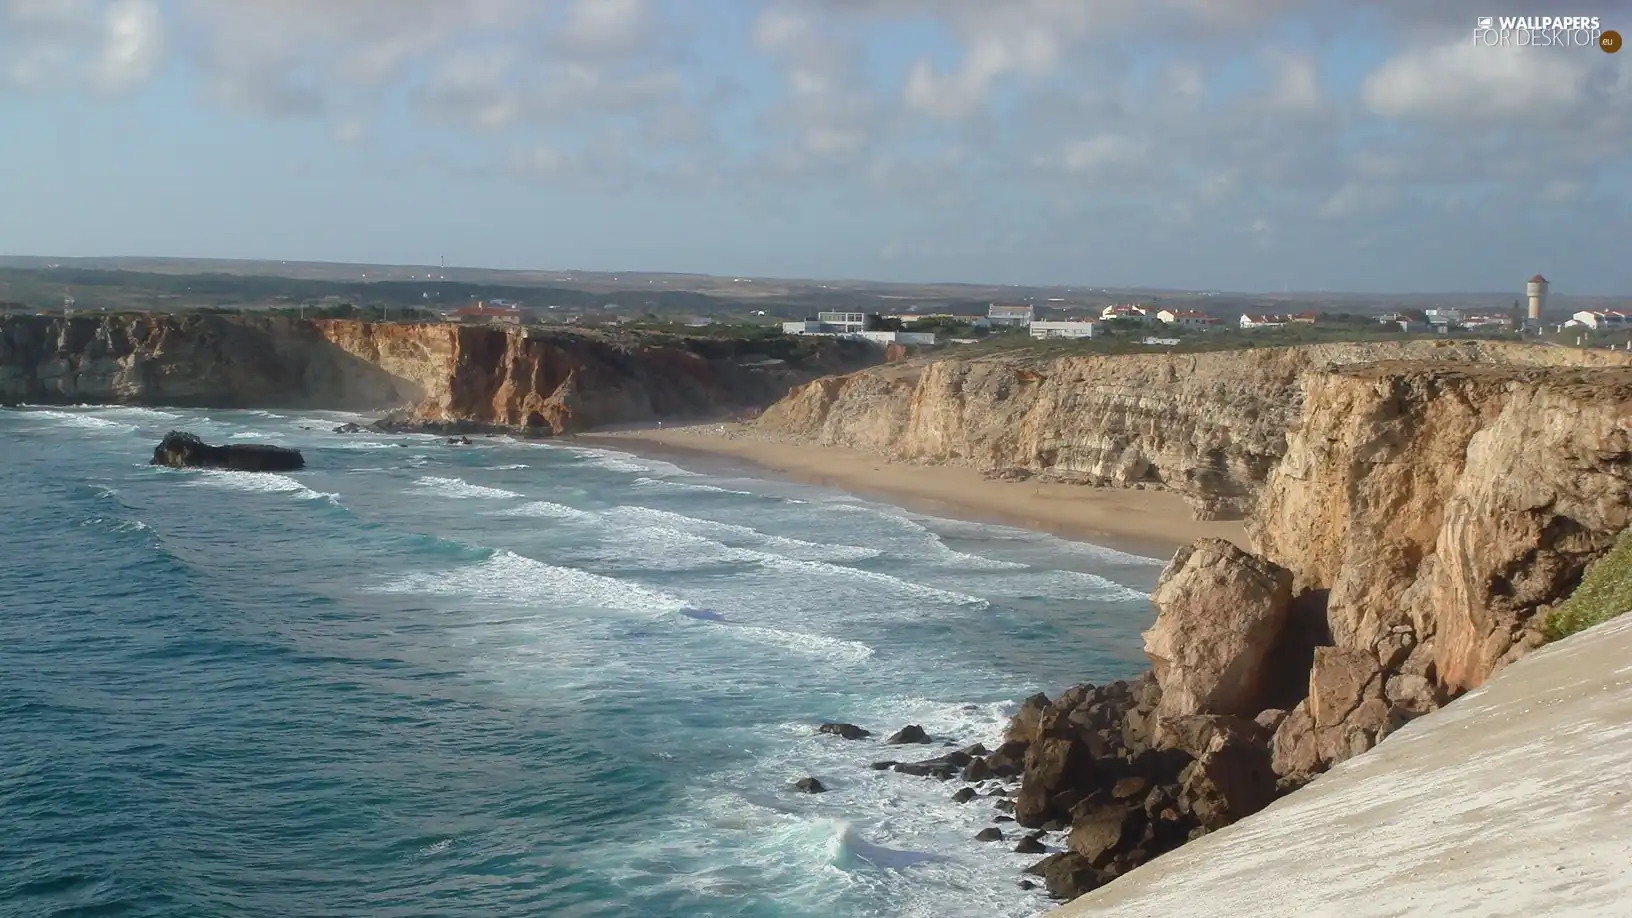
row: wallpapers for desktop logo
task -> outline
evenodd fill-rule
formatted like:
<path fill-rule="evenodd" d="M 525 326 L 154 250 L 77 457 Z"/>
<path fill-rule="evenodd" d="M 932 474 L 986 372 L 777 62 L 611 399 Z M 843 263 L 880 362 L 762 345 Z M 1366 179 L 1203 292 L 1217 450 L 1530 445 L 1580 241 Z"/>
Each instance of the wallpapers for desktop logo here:
<path fill-rule="evenodd" d="M 1622 39 L 1617 31 L 1602 29 L 1600 18 L 1596 16 L 1565 16 L 1495 17 L 1479 16 L 1473 37 L 1476 46 L 1493 47 L 1506 46 L 1572 48 L 1598 48 L 1608 53 L 1614 53 L 1620 49 Z"/>

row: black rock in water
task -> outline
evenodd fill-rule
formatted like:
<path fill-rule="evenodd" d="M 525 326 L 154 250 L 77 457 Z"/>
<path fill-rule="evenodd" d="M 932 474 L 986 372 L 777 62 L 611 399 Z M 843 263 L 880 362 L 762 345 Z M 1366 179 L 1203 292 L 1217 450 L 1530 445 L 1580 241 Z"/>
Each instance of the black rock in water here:
<path fill-rule="evenodd" d="M 908 725 L 885 740 L 886 744 L 896 745 L 901 744 L 928 744 L 931 740 L 922 727 L 917 725 Z"/>
<path fill-rule="evenodd" d="M 304 468 L 304 458 L 298 450 L 268 445 L 238 444 L 223 446 L 210 446 L 191 433 L 170 431 L 155 449 L 150 464 L 179 468 L 204 468 L 249 471 L 277 472 L 298 470 Z"/>
<path fill-rule="evenodd" d="M 335 433 L 344 434 L 356 434 L 365 432 L 366 428 L 354 422 L 349 422 L 333 428 Z"/>
<path fill-rule="evenodd" d="M 807 777 L 799 780 L 794 784 L 795 789 L 805 793 L 822 793 L 827 790 L 823 784 L 817 779 L 813 777 Z"/>
<path fill-rule="evenodd" d="M 823 723 L 818 728 L 818 733 L 836 735 L 845 739 L 856 740 L 862 739 L 872 736 L 870 732 L 856 725 L 848 723 Z"/>

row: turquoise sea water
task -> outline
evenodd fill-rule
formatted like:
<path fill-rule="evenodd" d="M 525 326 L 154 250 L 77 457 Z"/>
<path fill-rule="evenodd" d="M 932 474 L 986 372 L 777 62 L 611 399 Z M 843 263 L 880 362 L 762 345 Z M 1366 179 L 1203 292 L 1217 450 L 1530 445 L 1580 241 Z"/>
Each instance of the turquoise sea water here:
<path fill-rule="evenodd" d="M 933 519 L 822 488 L 691 471 L 614 451 L 493 439 L 456 449 L 429 437 L 331 434 L 343 415 L 79 408 L 0 410 L 0 915 L 1026 916 L 1049 906 L 1015 882 L 1032 857 L 971 839 L 995 814 L 986 801 L 951 803 L 953 785 L 867 769 L 873 759 L 928 757 L 935 747 L 881 747 L 878 737 L 910 722 L 952 741 L 995 743 L 1017 699 L 1135 673 L 1158 562 L 1004 527 Z M 310 468 L 288 475 L 161 470 L 145 465 L 159 436 L 176 427 L 213 441 L 270 442 L 301 447 Z M 851 720 L 879 734 L 864 743 L 813 734 L 822 720 Z M 787 785 L 812 774 L 831 791 L 802 796 Z"/>

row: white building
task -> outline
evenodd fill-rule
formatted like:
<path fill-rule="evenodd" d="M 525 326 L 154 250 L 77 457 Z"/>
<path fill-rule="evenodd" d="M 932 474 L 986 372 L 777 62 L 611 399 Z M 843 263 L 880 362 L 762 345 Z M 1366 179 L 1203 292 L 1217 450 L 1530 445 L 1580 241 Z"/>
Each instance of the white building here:
<path fill-rule="evenodd" d="M 1095 336 L 1097 322 L 1080 321 L 1034 321 L 1028 324 L 1031 337 L 1039 339 L 1052 338 L 1091 338 Z"/>
<path fill-rule="evenodd" d="M 991 324 L 1013 326 L 1030 325 L 1035 319 L 1034 308 L 1030 305 L 1006 305 L 990 304 L 987 317 Z"/>
<path fill-rule="evenodd" d="M 924 332 L 864 331 L 849 336 L 858 337 L 879 344 L 887 345 L 893 343 L 898 343 L 904 345 L 933 345 L 937 343 L 937 337 L 934 333 Z"/>
<path fill-rule="evenodd" d="M 1569 321 L 1565 324 L 1572 327 L 1582 327 L 1598 330 L 1617 330 L 1632 327 L 1632 314 L 1619 311 L 1612 310 L 1608 311 L 1583 311 L 1575 313 Z"/>
<path fill-rule="evenodd" d="M 1164 324 L 1181 328 L 1195 330 L 1207 330 L 1217 325 L 1219 320 L 1203 313 L 1189 310 L 1163 310 L 1157 313 L 1157 319 Z"/>
<path fill-rule="evenodd" d="M 1120 304 L 1105 306 L 1100 317 L 1103 321 L 1126 320 L 1148 325 L 1153 321 L 1153 317 L 1148 309 L 1142 306 L 1130 304 Z"/>
<path fill-rule="evenodd" d="M 1244 314 L 1239 319 L 1239 328 L 1244 330 L 1261 328 L 1278 327 L 1286 325 L 1290 320 L 1288 316 Z"/>
<path fill-rule="evenodd" d="M 1464 315 L 1460 309 L 1444 309 L 1436 308 L 1425 310 L 1425 314 L 1429 325 L 1436 327 L 1460 327 L 1464 322 Z"/>
<path fill-rule="evenodd" d="M 819 312 L 815 320 L 836 333 L 855 332 L 865 331 L 868 323 L 868 314 L 859 312 Z"/>

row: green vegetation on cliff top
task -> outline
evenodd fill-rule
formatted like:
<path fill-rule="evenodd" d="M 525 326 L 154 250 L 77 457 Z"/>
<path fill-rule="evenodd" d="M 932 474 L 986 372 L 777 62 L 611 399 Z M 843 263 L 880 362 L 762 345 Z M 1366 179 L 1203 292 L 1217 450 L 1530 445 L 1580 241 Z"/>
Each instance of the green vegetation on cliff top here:
<path fill-rule="evenodd" d="M 1632 528 L 1620 535 L 1611 550 L 1588 568 L 1580 585 L 1568 598 L 1549 614 L 1546 623 L 1546 635 L 1549 640 L 1557 640 L 1600 624 L 1632 610 Z"/>

